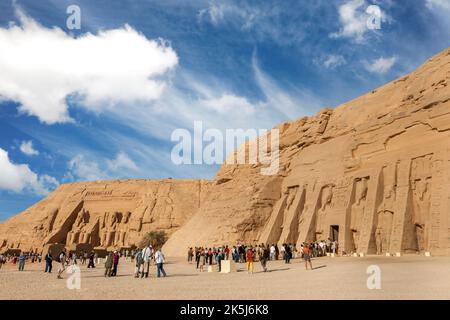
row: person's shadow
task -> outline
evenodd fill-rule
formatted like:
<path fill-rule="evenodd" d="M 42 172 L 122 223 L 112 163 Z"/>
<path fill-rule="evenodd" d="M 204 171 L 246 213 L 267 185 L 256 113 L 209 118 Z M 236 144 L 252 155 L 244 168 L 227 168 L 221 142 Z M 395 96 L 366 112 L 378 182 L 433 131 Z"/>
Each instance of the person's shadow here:
<path fill-rule="evenodd" d="M 321 266 L 313 267 L 312 270 L 314 270 L 327 267 L 327 265 L 319 265 Z"/>

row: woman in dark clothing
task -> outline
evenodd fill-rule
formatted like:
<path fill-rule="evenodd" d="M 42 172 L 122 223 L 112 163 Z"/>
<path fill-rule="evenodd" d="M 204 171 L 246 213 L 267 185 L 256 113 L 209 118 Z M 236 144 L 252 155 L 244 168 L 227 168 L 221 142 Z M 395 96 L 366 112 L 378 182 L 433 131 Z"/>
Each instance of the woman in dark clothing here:
<path fill-rule="evenodd" d="M 91 252 L 90 256 L 89 257 L 89 262 L 87 268 L 95 268 L 94 259 L 95 255 L 94 252 Z"/>
<path fill-rule="evenodd" d="M 53 258 L 51 252 L 52 251 L 49 251 L 46 256 L 45 259 L 46 264 L 45 269 L 45 273 L 51 273 L 52 267 Z"/>

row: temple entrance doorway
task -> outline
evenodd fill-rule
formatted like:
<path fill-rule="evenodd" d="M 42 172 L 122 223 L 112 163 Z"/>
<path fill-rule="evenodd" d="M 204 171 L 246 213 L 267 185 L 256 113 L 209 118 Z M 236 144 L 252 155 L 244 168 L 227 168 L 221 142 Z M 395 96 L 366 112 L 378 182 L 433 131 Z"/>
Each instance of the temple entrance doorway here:
<path fill-rule="evenodd" d="M 339 226 L 337 225 L 331 225 L 330 228 L 330 237 L 331 241 L 335 241 L 338 242 L 339 240 Z"/>

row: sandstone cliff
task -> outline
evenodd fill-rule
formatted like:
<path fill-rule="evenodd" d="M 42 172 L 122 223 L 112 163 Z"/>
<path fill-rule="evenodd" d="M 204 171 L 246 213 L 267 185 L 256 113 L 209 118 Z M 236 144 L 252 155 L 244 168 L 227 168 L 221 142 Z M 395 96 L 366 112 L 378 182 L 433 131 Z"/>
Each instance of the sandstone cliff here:
<path fill-rule="evenodd" d="M 0 247 L 7 248 L 19 248 L 26 251 L 33 250 L 40 251 L 46 243 L 60 243 L 68 245 L 80 243 L 88 243 L 95 247 L 112 248 L 123 248 L 138 244 L 144 234 L 153 230 L 164 230 L 170 235 L 188 220 L 197 210 L 201 206 L 208 188 L 208 182 L 201 180 L 136 180 L 81 182 L 62 185 L 46 198 L 22 213 L 0 224 Z"/>
<path fill-rule="evenodd" d="M 430 251 L 434 254 L 448 254 L 450 246 L 449 201 L 450 156 L 449 152 L 450 122 L 450 50 L 447 49 L 427 62 L 416 71 L 335 109 L 324 109 L 317 115 L 280 125 L 280 170 L 277 176 L 262 176 L 258 166 L 244 165 L 225 165 L 220 169 L 203 205 L 190 221 L 172 235 L 164 249 L 168 255 L 183 255 L 187 246 L 207 246 L 237 243 L 277 243 L 290 242 L 299 244 L 303 242 L 330 238 L 338 241 L 341 252 L 362 252 L 369 253 Z"/>

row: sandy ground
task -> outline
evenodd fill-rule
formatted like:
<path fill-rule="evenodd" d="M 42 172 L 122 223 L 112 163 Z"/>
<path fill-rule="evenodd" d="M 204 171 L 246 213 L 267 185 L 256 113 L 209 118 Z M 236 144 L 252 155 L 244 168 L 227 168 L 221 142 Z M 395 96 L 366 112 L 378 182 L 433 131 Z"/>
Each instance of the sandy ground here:
<path fill-rule="evenodd" d="M 131 262 L 121 261 L 117 278 L 105 278 L 103 264 L 94 269 L 87 269 L 85 265 L 81 267 L 81 289 L 68 289 L 66 283 L 69 274 L 64 274 L 64 280 L 56 279 L 57 262 L 51 275 L 43 273 L 44 263 L 27 263 L 23 272 L 19 272 L 16 265 L 7 264 L 0 271 L 0 299 L 179 299 L 294 299 L 298 300 L 335 299 L 450 299 L 450 257 L 423 257 L 419 256 L 385 257 L 370 256 L 365 258 L 349 257 L 329 257 L 317 258 L 313 260 L 314 271 L 305 271 L 303 262 L 298 259 L 292 260 L 291 264 L 286 265 L 283 261 L 268 262 L 270 272 L 263 273 L 259 262 L 255 263 L 255 274 L 246 274 L 244 264 L 238 265 L 238 272 L 227 274 L 198 272 L 193 264 L 171 258 L 165 266 L 168 278 L 155 278 L 155 266 L 151 267 L 151 277 L 147 279 L 137 279 L 133 277 L 134 268 Z M 367 268 L 373 264 L 381 269 L 381 289 L 368 290 L 367 285 Z"/>

